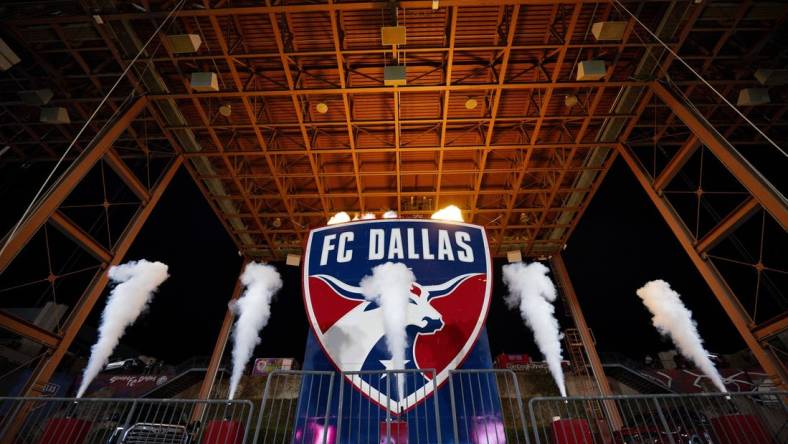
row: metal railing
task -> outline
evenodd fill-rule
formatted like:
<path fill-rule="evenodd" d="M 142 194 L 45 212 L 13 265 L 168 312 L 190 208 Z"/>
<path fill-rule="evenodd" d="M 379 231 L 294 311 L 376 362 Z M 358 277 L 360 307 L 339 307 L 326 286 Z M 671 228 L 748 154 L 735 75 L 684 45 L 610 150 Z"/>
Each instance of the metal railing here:
<path fill-rule="evenodd" d="M 332 411 L 332 398 L 334 390 L 336 373 L 328 371 L 286 370 L 275 370 L 268 375 L 255 428 L 254 443 L 276 443 L 331 444 L 335 443 Z"/>
<path fill-rule="evenodd" d="M 538 397 L 530 399 L 528 407 L 535 443 L 576 444 L 607 443 L 712 444 L 776 444 L 788 442 L 788 406 L 784 403 L 788 393 L 763 393 L 751 392 L 723 394 L 718 393 L 653 395 L 577 397 Z M 622 427 L 615 427 L 609 418 L 593 415 L 588 408 L 589 402 L 603 402 L 616 404 L 623 422 Z"/>
<path fill-rule="evenodd" d="M 515 373 L 510 370 L 499 369 L 487 370 L 466 369 L 450 371 L 449 384 L 451 401 L 454 441 L 458 443 L 469 442 L 483 444 L 530 443 L 519 385 Z"/>
<path fill-rule="evenodd" d="M 242 444 L 248 442 L 253 406 L 250 401 L 155 399 L 35 398 L 5 397 L 0 399 L 0 439 L 3 443 L 24 444 L 127 444 L 136 443 L 209 444 Z"/>
<path fill-rule="evenodd" d="M 435 369 L 406 369 L 400 370 L 366 371 L 344 371 L 340 380 L 337 420 L 336 443 L 366 443 L 370 442 L 393 443 L 442 443 L 440 409 L 435 397 L 428 394 L 437 392 Z M 397 383 L 401 377 L 408 394 L 402 399 L 393 397 L 398 392 Z M 424 402 L 420 402 L 420 398 L 427 398 Z"/>

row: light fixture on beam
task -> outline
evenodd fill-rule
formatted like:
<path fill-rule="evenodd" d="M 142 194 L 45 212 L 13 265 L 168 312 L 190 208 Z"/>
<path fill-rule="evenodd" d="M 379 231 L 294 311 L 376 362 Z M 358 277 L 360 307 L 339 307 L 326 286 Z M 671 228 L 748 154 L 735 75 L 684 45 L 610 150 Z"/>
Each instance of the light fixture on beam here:
<path fill-rule="evenodd" d="M 577 96 L 574 94 L 569 94 L 565 96 L 564 101 L 565 106 L 569 108 L 573 107 L 577 105 L 579 101 Z"/>
<path fill-rule="evenodd" d="M 602 60 L 586 60 L 588 61 L 583 61 L 578 64 L 577 75 L 576 80 L 581 81 L 594 81 L 602 79 L 606 73 L 605 62 Z"/>
<path fill-rule="evenodd" d="M 511 251 L 507 251 L 506 256 L 507 254 L 507 261 L 510 263 L 522 262 L 522 254 L 520 250 L 513 250 Z"/>
<path fill-rule="evenodd" d="M 478 101 L 476 99 L 472 98 L 468 98 L 465 103 L 465 107 L 467 110 L 471 110 L 475 109 L 478 105 Z"/>
<path fill-rule="evenodd" d="M 66 124 L 70 123 L 69 115 L 67 109 L 63 107 L 51 107 L 49 108 L 41 108 L 40 117 L 40 122 L 44 123 L 57 124 Z"/>
<path fill-rule="evenodd" d="M 40 106 L 48 104 L 53 97 L 53 91 L 50 89 L 39 89 L 35 90 L 23 90 L 17 92 L 18 97 L 25 103 L 29 105 L 36 106 Z"/>
<path fill-rule="evenodd" d="M 315 109 L 316 109 L 318 113 L 323 114 L 327 113 L 328 109 L 328 105 L 327 104 L 323 102 L 320 102 L 316 104 Z"/>
<path fill-rule="evenodd" d="M 0 39 L 0 71 L 4 71 L 10 69 L 14 65 L 20 62 L 21 60 L 17 55 L 5 42 L 1 37 Z"/>
<path fill-rule="evenodd" d="M 748 88 L 740 90 L 737 101 L 737 106 L 756 106 L 770 103 L 770 98 L 768 89 L 764 88 Z"/>
<path fill-rule="evenodd" d="M 406 84 L 406 67 L 403 65 L 391 65 L 384 67 L 384 85 L 389 86 L 401 86 Z"/>
<path fill-rule="evenodd" d="M 278 217 L 273 220 L 271 225 L 275 228 L 280 228 L 282 225 L 282 219 Z"/>
<path fill-rule="evenodd" d="M 301 257 L 300 255 L 294 254 L 287 254 L 286 259 L 286 265 L 298 267 L 300 265 Z"/>
<path fill-rule="evenodd" d="M 191 86 L 195 91 L 202 92 L 217 92 L 219 91 L 217 74 L 212 72 L 195 72 L 191 74 Z"/>
<path fill-rule="evenodd" d="M 381 28 L 381 40 L 383 46 L 402 45 L 406 44 L 406 26 L 385 26 Z"/>
<path fill-rule="evenodd" d="M 602 22 L 597 22 L 592 25 L 592 29 L 591 31 L 597 41 L 618 41 L 622 40 L 627 25 L 627 21 L 606 21 Z"/>
<path fill-rule="evenodd" d="M 191 53 L 197 52 L 201 46 L 202 40 L 199 34 L 178 34 L 168 36 L 168 39 L 174 53 L 178 54 Z"/>
<path fill-rule="evenodd" d="M 218 110 L 221 115 L 225 117 L 229 117 L 232 113 L 232 110 L 231 105 L 227 104 L 223 105 L 221 105 Z"/>
<path fill-rule="evenodd" d="M 759 69 L 755 71 L 754 76 L 758 81 L 760 83 L 765 86 L 776 86 L 788 84 L 788 69 Z"/>
<path fill-rule="evenodd" d="M 433 11 L 435 11 L 439 9 L 439 0 L 432 0 L 432 2 L 431 6 Z"/>

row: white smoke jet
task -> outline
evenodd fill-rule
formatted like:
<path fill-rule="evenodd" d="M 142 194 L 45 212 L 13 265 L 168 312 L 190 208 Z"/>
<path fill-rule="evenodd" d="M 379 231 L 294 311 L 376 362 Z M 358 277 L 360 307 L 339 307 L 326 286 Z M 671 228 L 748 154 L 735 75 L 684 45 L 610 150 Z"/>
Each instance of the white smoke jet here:
<path fill-rule="evenodd" d="M 168 278 L 168 266 L 160 262 L 151 262 L 143 259 L 111 267 L 108 272 L 108 276 L 111 281 L 117 284 L 111 291 L 102 315 L 101 324 L 98 330 L 98 339 L 91 349 L 91 354 L 87 365 L 84 371 L 81 383 L 77 393 L 77 398 L 82 397 L 85 391 L 95 377 L 107 363 L 114 349 L 118 344 L 127 327 L 133 324 L 142 312 L 146 309 L 158 286 Z"/>
<path fill-rule="evenodd" d="M 702 372 L 708 376 L 716 387 L 723 393 L 727 392 L 721 377 L 709 357 L 709 353 L 704 349 L 702 340 L 698 332 L 696 323 L 692 318 L 692 314 L 682 302 L 679 294 L 671 288 L 669 283 L 662 280 L 654 280 L 647 283 L 636 292 L 653 316 L 652 323 L 662 335 L 670 337 L 680 353 L 695 364 Z"/>
<path fill-rule="evenodd" d="M 452 204 L 437 211 L 431 215 L 431 219 L 443 220 L 463 222 L 463 218 L 461 210 L 456 206 Z"/>
<path fill-rule="evenodd" d="M 549 269 L 541 263 L 535 262 L 527 265 L 521 262 L 503 265 L 503 279 L 509 290 L 509 294 L 505 297 L 505 302 L 510 309 L 519 308 L 523 321 L 533 332 L 535 341 L 546 362 L 562 396 L 566 396 L 564 376 L 561 364 L 562 359 L 561 338 L 558 322 L 554 315 L 555 309 L 553 305 L 557 295 L 556 289 L 552 281 L 547 275 Z"/>
<path fill-rule="evenodd" d="M 415 281 L 415 277 L 405 264 L 388 262 L 377 266 L 372 269 L 372 275 L 365 276 L 360 283 L 362 293 L 367 300 L 377 303 L 382 311 L 386 345 L 392 357 L 392 370 L 404 370 L 405 353 L 407 346 L 407 337 L 406 333 L 407 315 L 411 289 Z M 399 399 L 403 400 L 404 386 L 403 374 L 399 373 L 397 377 L 397 387 Z"/>
<path fill-rule="evenodd" d="M 328 220 L 327 225 L 331 225 L 348 222 L 351 220 L 349 214 L 343 211 L 344 212 L 339 212 L 337 213 Z"/>
<path fill-rule="evenodd" d="M 229 399 L 233 399 L 245 367 L 255 348 L 260 342 L 259 332 L 266 326 L 270 316 L 270 306 L 273 296 L 282 286 L 281 277 L 274 267 L 270 265 L 251 262 L 246 265 L 240 279 L 245 288 L 244 293 L 230 308 L 237 316 L 233 331 L 233 347 L 232 354 L 233 368 L 230 381 Z"/>
<path fill-rule="evenodd" d="M 398 216 L 397 212 L 393 210 L 388 210 L 383 214 L 382 218 L 387 219 L 397 218 Z"/>

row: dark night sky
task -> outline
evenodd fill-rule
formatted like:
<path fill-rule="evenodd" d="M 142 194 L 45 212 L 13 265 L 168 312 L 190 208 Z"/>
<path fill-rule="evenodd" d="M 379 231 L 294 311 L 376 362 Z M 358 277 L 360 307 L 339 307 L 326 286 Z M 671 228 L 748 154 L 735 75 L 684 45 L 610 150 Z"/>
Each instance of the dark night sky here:
<path fill-rule="evenodd" d="M 565 256 L 572 280 L 589 324 L 594 331 L 599 351 L 618 351 L 639 359 L 645 352 L 671 348 L 651 327 L 649 315 L 634 292 L 648 280 L 662 278 L 670 282 L 693 312 L 710 350 L 716 352 L 732 352 L 743 348 L 743 344 L 712 294 L 624 163 L 617 160 L 570 240 Z M 142 352 L 176 363 L 191 357 L 209 355 L 242 262 L 230 239 L 187 173 L 181 169 L 128 254 L 129 259 L 161 260 L 169 265 L 171 277 L 161 288 L 150 308 L 128 332 L 122 342 Z M 262 336 L 262 343 L 255 356 L 293 356 L 301 360 L 308 326 L 303 309 L 298 268 L 277 264 L 285 284 L 272 308 L 272 317 Z M 501 280 L 501 261 L 496 261 L 493 303 L 487 324 L 493 354 L 524 352 L 539 355 L 517 312 L 508 310 L 503 303 L 505 288 Z M 562 325 L 567 325 L 564 308 L 559 304 L 556 310 Z M 95 325 L 103 304 L 99 303 L 88 323 Z"/>

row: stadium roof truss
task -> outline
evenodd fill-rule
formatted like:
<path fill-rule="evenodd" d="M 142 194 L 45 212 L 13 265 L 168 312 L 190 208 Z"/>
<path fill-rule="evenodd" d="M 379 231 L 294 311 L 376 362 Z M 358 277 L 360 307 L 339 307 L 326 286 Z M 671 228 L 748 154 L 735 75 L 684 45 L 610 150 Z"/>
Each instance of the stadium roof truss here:
<path fill-rule="evenodd" d="M 445 204 L 460 206 L 466 220 L 486 226 L 494 255 L 518 248 L 531 258 L 559 254 L 612 164 L 619 155 L 629 166 L 764 367 L 772 375 L 786 382 L 784 362 L 770 342 L 788 327 L 785 296 L 788 213 L 784 182 L 787 96 L 783 85 L 769 86 L 770 104 L 739 107 L 778 147 L 773 146 L 710 88 L 734 102 L 741 89 L 762 87 L 753 76 L 755 69 L 786 67 L 786 5 L 775 2 L 626 1 L 622 4 L 682 58 L 682 64 L 615 2 L 582 0 L 440 0 L 434 11 L 431 1 L 369 2 L 332 1 L 268 2 L 219 0 L 118 2 L 94 0 L 4 6 L 2 35 L 24 59 L 0 78 L 0 143 L 10 147 L 2 162 L 49 166 L 76 140 L 66 159 L 72 164 L 20 226 L 0 258 L 0 270 L 12 269 L 37 238 L 65 235 L 82 253 L 55 271 L 51 262 L 45 283 L 53 293 L 61 278 L 78 271 L 86 276 L 67 319 L 51 330 L 42 330 L 1 312 L 3 326 L 52 350 L 39 364 L 30 391 L 46 383 L 107 283 L 105 268 L 121 260 L 180 165 L 187 169 L 244 256 L 267 261 L 300 252 L 307 233 L 339 210 L 357 214 L 395 209 L 402 217 L 426 217 Z M 50 105 L 67 109 L 71 123 L 54 125 L 39 122 L 39 107 L 21 101 L 17 90 L 53 89 Z M 614 41 L 595 40 L 590 27 L 605 20 L 626 22 L 622 37 Z M 168 35 L 197 34 L 203 43 L 195 53 L 176 53 Z M 606 71 L 598 80 L 577 80 L 580 61 L 603 60 Z M 382 46 L 381 26 L 405 26 L 406 44 Z M 217 91 L 195 91 L 191 73 L 216 73 Z M 405 66 L 406 85 L 384 85 L 386 67 Z M 730 265 L 743 267 L 756 277 L 745 285 L 728 277 Z M 99 207 L 100 216 L 85 216 L 79 208 Z M 0 288 L 21 285 L 4 274 Z M 80 188 L 104 189 L 102 197 L 85 190 Z M 700 81 L 683 62 L 705 77 Z"/>

